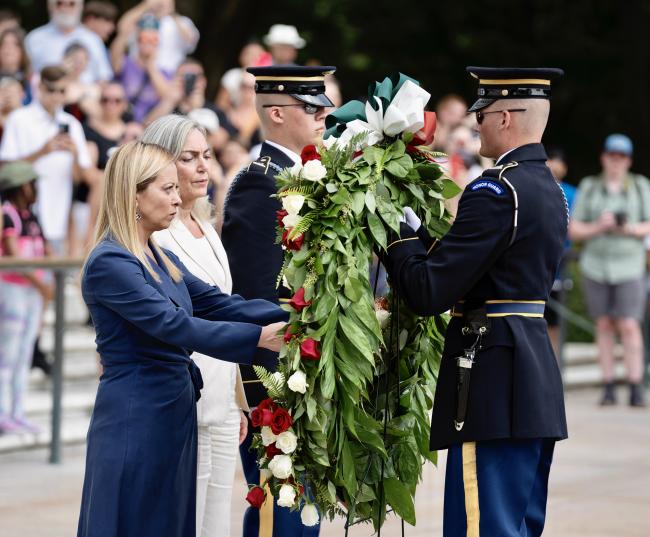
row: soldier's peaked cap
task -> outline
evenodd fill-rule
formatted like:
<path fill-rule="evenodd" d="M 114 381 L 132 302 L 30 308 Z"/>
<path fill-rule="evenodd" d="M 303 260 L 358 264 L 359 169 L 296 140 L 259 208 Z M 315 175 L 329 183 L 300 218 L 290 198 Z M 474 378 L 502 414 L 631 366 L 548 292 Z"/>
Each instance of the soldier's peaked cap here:
<path fill-rule="evenodd" d="M 467 66 L 466 71 L 479 80 L 478 99 L 468 111 L 473 112 L 486 107 L 500 99 L 524 99 L 533 98 L 550 99 L 551 93 L 551 81 L 564 74 L 563 70 L 558 68 L 514 68 L 510 67 L 504 68 Z"/>
<path fill-rule="evenodd" d="M 316 106 L 329 107 L 334 105 L 325 94 L 325 75 L 336 72 L 336 66 L 308 66 L 284 65 L 283 66 L 251 67 L 246 70 L 255 76 L 256 81 L 255 88 L 256 93 L 277 94 L 287 94 L 302 102 Z"/>

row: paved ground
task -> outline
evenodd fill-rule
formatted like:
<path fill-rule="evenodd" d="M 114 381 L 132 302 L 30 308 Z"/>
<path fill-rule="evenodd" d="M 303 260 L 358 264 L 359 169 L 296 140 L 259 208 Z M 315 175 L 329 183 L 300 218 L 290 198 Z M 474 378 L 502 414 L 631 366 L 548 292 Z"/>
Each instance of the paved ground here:
<path fill-rule="evenodd" d="M 600 409 L 593 405 L 598 395 L 594 390 L 571 392 L 567 398 L 571 438 L 557 446 L 555 461 L 551 476 L 546 535 L 554 537 L 650 537 L 650 410 L 639 410 L 621 406 L 609 409 Z M 83 446 L 68 447 L 64 452 L 65 460 L 61 466 L 51 466 L 46 463 L 47 454 L 41 450 L 0 455 L 0 535 L 4 537 L 66 537 L 75 536 L 84 461 Z M 405 535 L 410 537 L 441 536 L 443 472 L 428 465 L 417 499 L 418 527 L 407 526 Z M 244 507 L 244 485 L 239 473 L 234 495 L 233 510 L 233 536 L 240 536 L 241 514 Z M 343 537 L 342 521 L 324 524 L 322 537 Z M 381 535 L 400 536 L 398 523 L 392 520 L 384 528 Z M 365 537 L 372 534 L 370 527 L 355 527 L 350 532 L 350 537 Z"/>

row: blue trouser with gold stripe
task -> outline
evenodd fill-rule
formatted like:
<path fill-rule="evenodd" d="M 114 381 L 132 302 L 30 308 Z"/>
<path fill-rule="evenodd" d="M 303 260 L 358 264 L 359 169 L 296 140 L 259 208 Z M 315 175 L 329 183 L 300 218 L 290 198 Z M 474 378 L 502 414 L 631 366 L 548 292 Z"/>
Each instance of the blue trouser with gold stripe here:
<path fill-rule="evenodd" d="M 300 511 L 292 511 L 285 507 L 279 507 L 274 498 L 273 505 L 265 503 L 260 509 L 249 507 L 245 510 L 243 525 L 243 537 L 318 537 L 320 529 L 320 524 L 311 527 L 303 526 L 300 516 Z M 257 463 L 257 456 L 255 451 L 250 451 L 253 433 L 253 427 L 249 419 L 248 435 L 240 446 L 240 453 L 244 475 L 248 484 L 260 484 L 260 472 Z"/>
<path fill-rule="evenodd" d="M 451 446 L 448 451 L 445 487 L 443 537 L 536 537 L 541 535 L 544 527 L 549 474 L 555 442 L 550 439 L 536 439 L 524 440 L 507 439 L 478 442 L 472 442 Z"/>

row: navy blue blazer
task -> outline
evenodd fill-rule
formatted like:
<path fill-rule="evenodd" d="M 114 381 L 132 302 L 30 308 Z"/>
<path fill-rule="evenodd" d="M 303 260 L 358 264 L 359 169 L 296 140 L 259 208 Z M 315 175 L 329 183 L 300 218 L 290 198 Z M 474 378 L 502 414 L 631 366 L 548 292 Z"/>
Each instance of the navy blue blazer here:
<path fill-rule="evenodd" d="M 159 262 L 152 264 L 161 281 L 156 281 L 138 259 L 114 241 L 105 240 L 90 253 L 82 279 L 82 291 L 97 332 L 97 347 L 103 367 L 88 435 L 86 467 L 78 534 L 84 537 L 103 536 L 110 537 L 144 536 L 195 537 L 196 438 L 197 430 L 195 401 L 201 386 L 200 372 L 190 359 L 192 350 L 230 361 L 252 364 L 262 325 L 286 319 L 287 315 L 278 306 L 263 300 L 247 301 L 240 297 L 224 294 L 192 275 L 171 252 L 165 252 L 183 272 L 182 281 L 174 282 Z"/>
<path fill-rule="evenodd" d="M 441 314 L 461 300 L 479 305 L 488 300 L 547 300 L 563 251 L 567 228 L 567 207 L 562 191 L 545 164 L 547 157 L 542 144 L 528 144 L 514 150 L 506 156 L 505 163 L 518 162 L 517 166 L 503 172 L 516 190 L 519 210 L 516 235 L 513 244 L 514 197 L 507 185 L 486 173 L 468 185 L 461 197 L 456 218 L 449 231 L 431 251 L 430 240 L 402 224 L 402 238 L 421 238 L 396 243 L 388 249 L 384 262 L 394 285 L 413 311 L 421 315 Z M 453 318 L 448 326 L 432 415 L 431 449 L 440 449 L 459 442 L 507 438 L 565 438 L 567 434 L 561 375 L 547 333 L 545 319 L 510 316 L 490 319 L 492 331 L 485 337 L 472 372 L 468 413 L 464 428 L 459 433 L 453 426 L 456 406 L 457 376 L 455 357 L 474 341 L 461 333 L 464 324 L 461 318 Z"/>
<path fill-rule="evenodd" d="M 282 208 L 280 201 L 270 196 L 277 192 L 275 177 L 281 170 L 294 164 L 286 154 L 268 143 L 263 143 L 260 157 L 234 179 L 224 202 L 224 220 L 221 239 L 228 256 L 229 263 L 232 268 L 233 291 L 247 299 L 262 298 L 276 303 L 290 296 L 287 289 L 276 285 L 278 276 L 283 264 L 284 255 L 281 245 L 276 243 L 276 212 Z M 240 369 L 248 402 L 251 407 L 256 406 L 267 394 L 251 368 L 243 365 Z M 260 348 L 256 357 L 268 370 L 275 371 L 278 355 Z"/>

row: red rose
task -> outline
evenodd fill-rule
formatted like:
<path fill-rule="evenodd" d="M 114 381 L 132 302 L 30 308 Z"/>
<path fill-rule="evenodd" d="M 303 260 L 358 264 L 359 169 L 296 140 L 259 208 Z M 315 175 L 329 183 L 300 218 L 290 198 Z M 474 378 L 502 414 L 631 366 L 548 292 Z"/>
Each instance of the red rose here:
<path fill-rule="evenodd" d="M 259 409 L 267 409 L 271 410 L 271 412 L 275 411 L 276 408 L 278 408 L 276 403 L 270 398 L 266 398 L 259 403 L 257 407 Z"/>
<path fill-rule="evenodd" d="M 248 495 L 247 493 L 246 499 L 252 507 L 259 509 L 265 501 L 266 495 L 265 491 L 259 486 L 255 486 L 249 490 Z"/>
<path fill-rule="evenodd" d="M 269 460 L 271 459 L 275 456 L 283 453 L 280 449 L 276 447 L 275 443 L 273 443 L 265 447 L 265 450 L 266 456 Z"/>
<path fill-rule="evenodd" d="M 288 236 L 291 230 L 292 229 L 285 229 L 282 236 L 282 243 L 287 249 L 296 251 L 300 250 L 304 240 L 304 234 L 299 235 L 293 239 L 289 240 Z"/>
<path fill-rule="evenodd" d="M 251 411 L 250 415 L 252 424 L 254 427 L 269 426 L 271 422 L 273 414 L 273 410 L 266 408 L 261 409 L 258 407 Z"/>
<path fill-rule="evenodd" d="M 291 330 L 291 326 L 288 326 L 283 338 L 285 343 L 287 344 L 296 336 L 300 333 L 299 331 L 295 333 L 294 334 Z"/>
<path fill-rule="evenodd" d="M 311 305 L 311 301 L 304 301 L 305 290 L 302 286 L 288 302 L 290 306 L 292 306 L 296 311 L 300 312 L 307 307 Z"/>
<path fill-rule="evenodd" d="M 320 360 L 320 352 L 318 348 L 318 342 L 311 338 L 307 338 L 300 344 L 300 353 L 302 358 L 308 360 Z"/>
<path fill-rule="evenodd" d="M 301 153 L 301 158 L 303 166 L 307 161 L 314 160 L 321 160 L 320 156 L 315 145 L 311 144 L 304 147 Z"/>
<path fill-rule="evenodd" d="M 293 422 L 292 417 L 286 409 L 282 408 L 278 408 L 273 414 L 271 425 L 272 432 L 277 435 L 288 430 L 291 426 Z"/>
<path fill-rule="evenodd" d="M 283 209 L 281 210 L 276 211 L 276 215 L 277 221 L 278 226 L 283 227 L 283 218 L 288 215 L 288 212 Z"/>

